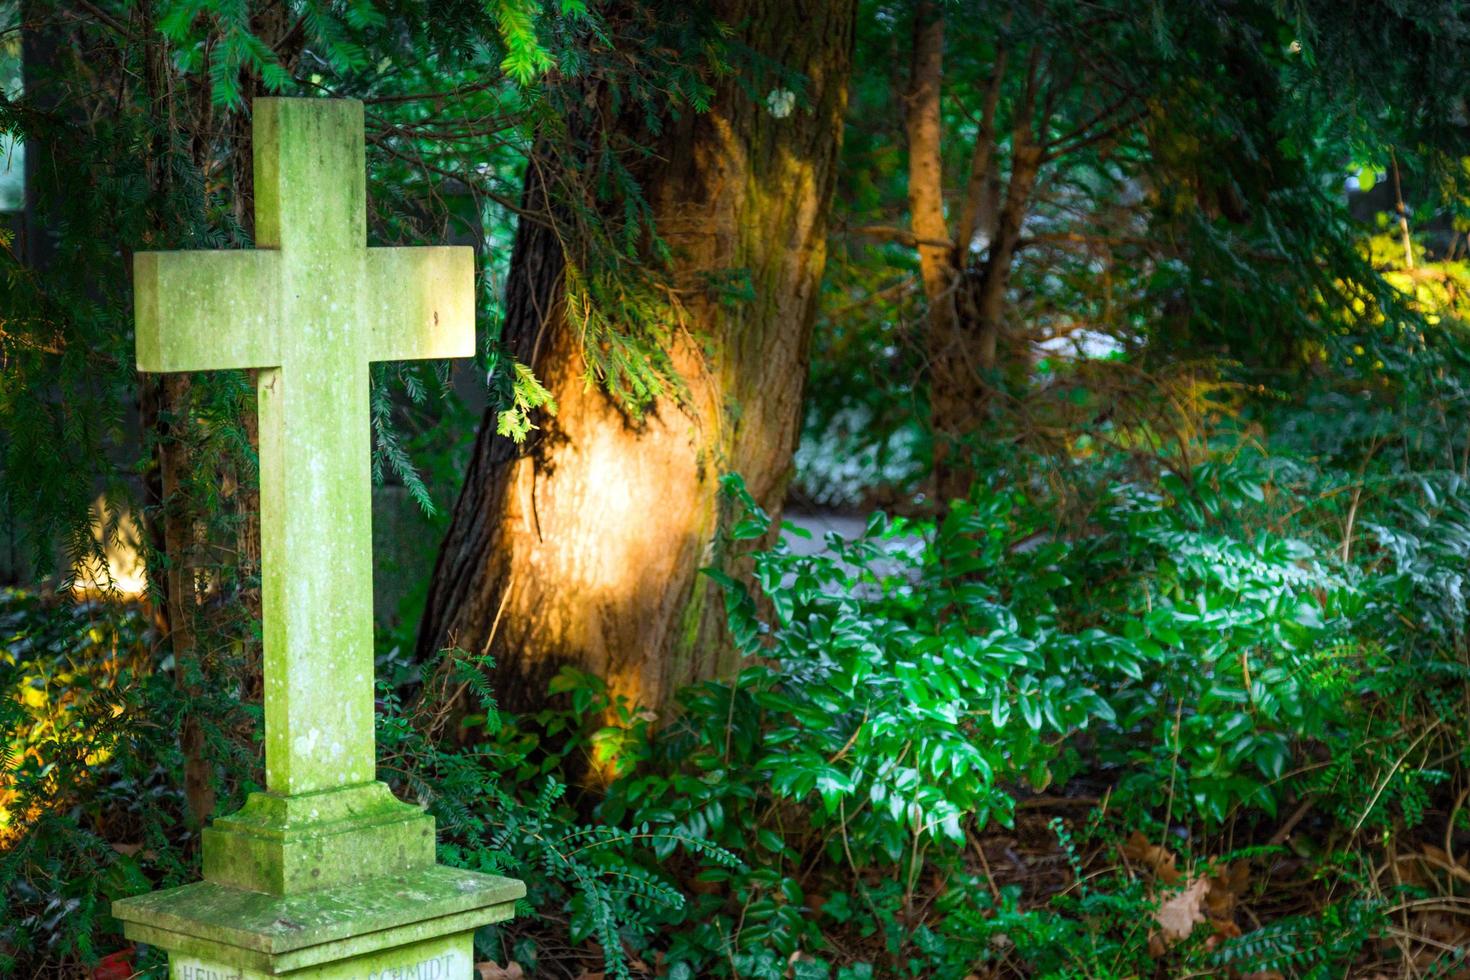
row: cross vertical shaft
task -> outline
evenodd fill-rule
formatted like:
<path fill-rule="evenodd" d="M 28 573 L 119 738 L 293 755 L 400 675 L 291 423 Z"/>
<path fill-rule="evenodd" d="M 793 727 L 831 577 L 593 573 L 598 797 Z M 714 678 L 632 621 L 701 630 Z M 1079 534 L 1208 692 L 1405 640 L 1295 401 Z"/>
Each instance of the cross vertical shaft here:
<path fill-rule="evenodd" d="M 366 782 L 374 779 L 371 522 L 366 306 L 362 286 L 366 275 L 365 170 L 360 103 L 284 101 L 256 108 L 255 192 L 258 246 L 280 250 L 278 365 L 259 373 L 257 384 L 261 460 L 261 539 L 264 640 L 267 787 L 275 792 L 298 793 Z"/>

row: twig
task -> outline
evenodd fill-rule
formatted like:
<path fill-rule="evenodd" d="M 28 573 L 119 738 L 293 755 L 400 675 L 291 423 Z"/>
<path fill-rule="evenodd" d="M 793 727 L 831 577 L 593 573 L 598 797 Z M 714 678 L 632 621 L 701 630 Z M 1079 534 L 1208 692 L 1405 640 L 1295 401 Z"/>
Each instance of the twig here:
<path fill-rule="evenodd" d="M 1405 268 L 1410 271 L 1414 270 L 1414 259 L 1412 249 L 1412 242 L 1406 208 L 1401 189 L 1400 174 L 1395 151 L 1390 147 L 1390 152 L 1394 181 L 1394 186 L 1396 202 L 1396 209 L 1399 219 L 1402 244 L 1405 255 Z"/>
<path fill-rule="evenodd" d="M 1393 765 L 1353 827 L 1350 837 L 1356 835 L 1397 771 L 1407 758 L 1422 741 L 1438 727 L 1437 723 L 1426 728 L 1403 753 Z"/>
<path fill-rule="evenodd" d="M 1449 814 L 1444 835 L 1444 850 L 1451 866 L 1458 868 L 1459 863 L 1454 852 L 1453 837 L 1457 815 L 1470 795 L 1470 786 L 1467 786 L 1459 795 Z"/>
<path fill-rule="evenodd" d="M 1002 897 L 1000 891 L 994 880 L 994 876 L 990 867 L 987 856 L 984 851 L 983 845 L 977 837 L 970 835 L 971 844 L 979 859 L 985 875 L 988 888 L 997 907 L 1001 904 Z"/>
<path fill-rule="evenodd" d="M 843 758 L 856 742 L 861 732 L 869 717 L 869 708 L 865 707 L 864 715 L 852 734 L 843 746 L 831 757 L 827 760 L 827 764 L 830 765 Z"/>
<path fill-rule="evenodd" d="M 1281 846 L 1289 838 L 1292 831 L 1310 811 L 1315 803 L 1313 795 L 1307 795 L 1268 841 L 1268 846 Z"/>
<path fill-rule="evenodd" d="M 1183 703 L 1182 699 L 1176 699 L 1176 711 L 1174 723 L 1175 735 L 1175 746 L 1172 760 L 1165 818 L 1162 826 L 1160 846 L 1166 849 L 1168 844 L 1167 838 L 1169 825 L 1172 818 L 1172 809 L 1174 801 L 1175 787 L 1175 780 L 1178 769 L 1178 762 L 1181 749 L 1181 732 Z"/>
<path fill-rule="evenodd" d="M 849 229 L 855 234 L 898 241 L 906 246 L 921 245 L 950 249 L 954 248 L 954 243 L 948 239 L 921 238 L 915 235 L 911 230 L 895 226 L 875 225 L 866 225 Z"/>

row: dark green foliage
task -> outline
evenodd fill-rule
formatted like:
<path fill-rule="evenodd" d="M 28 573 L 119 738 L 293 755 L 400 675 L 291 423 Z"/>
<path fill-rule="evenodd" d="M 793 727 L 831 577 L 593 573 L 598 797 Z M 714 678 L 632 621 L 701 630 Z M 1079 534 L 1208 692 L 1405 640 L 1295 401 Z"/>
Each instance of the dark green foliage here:
<path fill-rule="evenodd" d="M 716 866 L 734 866 L 738 859 L 701 837 L 644 825 L 625 828 L 600 824 L 582 824 L 564 800 L 566 786 L 555 774 L 529 772 L 524 764 L 533 747 L 504 738 L 500 716 L 486 676 L 490 661 L 456 651 L 440 668 L 443 684 L 429 676 L 413 710 L 406 709 L 392 685 L 380 685 L 378 743 L 381 775 L 404 796 L 426 806 L 439 822 L 440 860 L 464 868 L 519 877 L 528 883 L 528 896 L 518 910 L 521 920 L 510 926 L 485 930 L 476 940 L 486 955 L 503 962 L 517 958 L 529 969 L 536 967 L 536 942 L 515 937 L 526 930 L 563 932 L 573 945 L 589 938 L 602 949 L 606 968 L 615 977 L 630 976 L 624 940 L 645 933 L 649 924 L 684 906 L 684 897 L 659 870 L 657 857 L 678 850 Z M 466 748 L 442 741 L 444 714 L 455 702 L 443 692 L 456 689 L 470 694 L 476 712 L 460 719 L 460 729 L 481 731 L 488 739 Z"/>
<path fill-rule="evenodd" d="M 981 182 L 984 215 L 1002 203 L 1014 161 L 1013 126 L 1029 118 L 1047 150 L 1006 288 L 1002 363 L 983 381 L 1008 403 L 995 421 L 1004 432 L 1035 439 L 1032 401 L 1055 361 L 1112 350 L 1145 369 L 1164 371 L 1204 356 L 1230 380 L 1288 386 L 1358 346 L 1394 363 L 1418 352 L 1399 335 L 1423 326 L 1363 247 L 1364 235 L 1348 216 L 1347 180 L 1363 168 L 1403 182 L 1413 229 L 1461 213 L 1470 136 L 1462 107 L 1470 88 L 1464 12 L 1453 3 L 1418 5 L 1246 2 L 1077 3 L 1072 0 L 999 0 L 985 3 L 945 3 L 943 183 L 950 225 L 965 206 L 972 162 L 987 145 L 995 167 Z M 835 211 L 837 229 L 816 344 L 800 489 L 814 500 L 852 503 L 911 490 L 923 481 L 929 455 L 927 313 L 908 225 L 908 163 L 901 109 L 909 81 L 906 69 L 915 3 L 862 4 L 853 94 Z M 954 243 L 972 277 L 984 267 L 992 244 L 984 227 L 973 241 Z M 993 70 L 1004 56 L 994 133 L 988 138 L 980 123 Z M 1033 70 L 1041 81 L 1027 115 L 1025 80 Z M 1424 59 L 1389 53 L 1400 43 L 1422 45 Z"/>
<path fill-rule="evenodd" d="M 238 747 L 238 729 L 258 730 L 259 705 L 243 705 L 221 690 L 190 698 L 153 665 L 149 650 L 158 638 L 139 609 L 98 602 L 41 602 L 27 594 L 0 592 L 0 692 L 0 749 L 0 969 L 26 972 L 48 968 L 65 976 L 122 945 L 120 931 L 106 910 L 113 899 L 198 878 L 197 830 L 189 825 L 179 785 L 182 762 L 172 720 L 185 711 L 204 719 L 213 756 L 230 772 L 248 772 L 256 766 L 255 752 Z M 379 774 L 404 797 L 425 805 L 440 824 L 440 859 L 462 867 L 523 877 L 531 888 L 514 933 L 488 930 L 478 938 L 485 956 L 534 963 L 536 943 L 516 936 L 529 927 L 541 934 L 563 932 L 573 944 L 590 937 L 603 949 L 611 976 L 629 976 L 622 936 L 637 937 L 684 904 L 684 897 L 659 869 L 659 858 L 678 850 L 714 867 L 734 867 L 737 859 L 703 837 L 646 825 L 630 828 L 580 823 L 563 799 L 567 787 L 554 775 L 526 773 L 523 754 L 509 741 L 461 749 L 443 741 L 442 712 L 450 706 L 431 676 L 418 686 L 442 697 L 416 697 L 410 710 L 391 684 L 380 685 L 378 726 Z M 472 692 L 477 711 L 460 723 L 495 737 L 501 726 L 482 662 L 462 655 L 449 660 L 448 685 Z M 257 784 L 229 779 L 240 791 L 219 801 L 222 812 L 236 808 Z M 162 964 L 150 952 L 140 964 L 161 977 Z"/>
<path fill-rule="evenodd" d="M 139 538 L 155 624 L 118 640 L 127 675 L 108 688 L 117 705 L 88 697 L 89 673 L 65 674 L 79 704 L 68 722 L 112 755 L 94 767 L 68 742 L 44 762 L 20 756 L 0 774 L 0 791 L 12 794 L 13 839 L 5 848 L 0 956 L 19 957 L 16 970 L 74 972 L 122 943 L 104 908 L 114 895 L 182 882 L 197 874 L 197 835 L 180 796 L 185 760 L 177 741 L 182 718 L 203 724 L 202 766 L 221 813 L 235 808 L 260 779 L 258 569 L 251 562 L 255 464 L 250 431 L 254 381 L 243 372 L 201 372 L 174 390 L 134 372 L 129 269 L 134 249 L 250 247 L 249 100 L 264 94 L 349 96 L 367 102 L 371 243 L 416 244 L 454 239 L 482 247 L 483 360 L 478 368 L 508 435 L 524 437 L 532 409 L 548 407 L 535 377 L 504 354 L 497 337 L 503 279 L 525 166 L 534 146 L 579 163 L 561 206 L 583 217 L 584 260 L 614 289 L 611 267 L 636 280 L 631 259 L 649 239 L 646 208 L 628 168 L 646 149 L 571 120 L 582 112 L 594 123 L 605 106 L 661 121 L 669 104 L 692 112 L 707 102 L 706 66 L 718 37 L 706 17 L 671 4 L 663 16 L 637 16 L 605 4 L 353 2 L 180 0 L 148 5 L 106 0 L 80 16 L 69 2 L 28 3 L 24 32 L 49 54 L 27 67 L 27 91 L 0 98 L 0 129 L 25 141 L 39 174 L 32 187 L 34 226 L 50 247 L 5 236 L 0 254 L 0 507 L 7 534 L 19 534 L 45 594 L 68 594 L 75 578 L 115 600 L 105 547 L 125 533 Z M 446 406 L 447 378 L 440 364 L 374 368 L 373 475 L 403 484 L 427 515 L 459 477 L 453 438 L 474 423 L 459 406 Z M 538 785 L 524 804 L 532 851 L 505 837 L 549 904 L 579 875 L 593 882 L 576 915 L 577 929 L 610 939 L 613 917 L 676 897 L 635 881 L 627 894 L 599 869 L 636 848 L 624 834 L 556 849 L 573 827 L 556 791 Z M 438 785 L 439 812 L 469 864 L 491 861 L 482 802 L 494 787 L 491 757 L 470 752 L 456 765 L 389 726 L 383 742 Z M 663 347 L 640 332 L 664 322 L 601 318 L 588 336 L 589 350 L 622 349 L 612 383 L 652 391 Z M 180 570 L 183 613 L 193 641 L 176 657 L 167 632 L 166 571 Z M 50 629 L 75 613 L 25 596 L 16 637 Z M 7 698 L 39 666 L 10 658 L 0 690 Z M 75 607 L 98 621 L 141 619 L 132 605 Z M 1 737 L 8 746 L 31 726 L 29 716 L 6 709 Z M 174 554 L 162 554 L 165 518 L 172 515 L 186 540 Z M 594 75 L 606 88 L 603 106 L 581 102 Z M 56 658 L 82 657 L 93 647 L 59 645 Z M 640 44 L 660 55 L 628 60 L 621 49 Z M 177 464 L 170 481 L 159 464 L 170 452 Z M 413 793 L 406 770 L 393 780 Z"/>
<path fill-rule="evenodd" d="M 34 30 L 55 35 L 54 63 L 30 66 L 26 93 L 0 99 L 0 130 L 25 142 L 41 161 L 33 189 L 36 232 L 55 243 L 43 262 L 11 237 L 0 252 L 5 329 L 0 338 L 0 488 L 8 521 L 20 529 L 41 573 L 101 555 L 91 530 L 99 493 L 115 514 L 160 502 L 128 479 L 150 468 L 157 440 L 188 444 L 187 501 L 194 517 L 214 524 L 205 538 L 228 540 L 242 515 L 218 498 L 220 486 L 254 487 L 253 457 L 243 419 L 252 409 L 251 385 L 241 372 L 202 372 L 193 378 L 189 410 L 175 419 L 150 416 L 150 388 L 133 372 L 129 267 L 134 249 L 249 247 L 248 157 L 237 152 L 248 130 L 247 98 L 259 94 L 348 96 L 366 101 L 373 243 L 418 244 L 456 238 L 484 247 L 482 306 L 486 324 L 498 328 L 501 283 L 517 214 L 559 226 L 586 272 L 568 284 L 581 312 L 591 374 L 636 411 L 669 386 L 666 341 L 677 318 L 638 263 L 661 254 L 635 174 L 667 113 L 697 111 L 708 103 L 707 73 L 726 61 L 709 17 L 675 8 L 641 16 L 569 1 L 558 8 L 521 2 L 427 4 L 178 0 L 155 7 L 105 2 L 98 18 L 70 19 L 59 3 L 33 4 Z M 399 425 L 435 423 L 404 410 L 444 388 L 440 365 L 415 364 L 374 370 L 374 474 L 402 482 L 427 510 L 427 489 L 403 452 Z M 533 377 L 504 353 L 493 328 L 482 337 L 483 370 L 507 435 L 525 438 L 531 409 L 550 408 Z M 518 203 L 526 161 L 533 156 L 559 182 L 539 209 Z M 644 130 L 631 139 L 595 124 L 608 111 L 644 119 Z M 623 56 L 638 49 L 690 51 L 691 60 Z M 152 58 L 166 60 L 171 75 L 163 80 Z M 86 181 L 51 179 L 52 174 L 86 174 Z M 142 402 L 141 426 L 127 409 Z M 531 85 L 555 66 L 554 81 Z M 282 36 L 261 37 L 276 23 Z"/>

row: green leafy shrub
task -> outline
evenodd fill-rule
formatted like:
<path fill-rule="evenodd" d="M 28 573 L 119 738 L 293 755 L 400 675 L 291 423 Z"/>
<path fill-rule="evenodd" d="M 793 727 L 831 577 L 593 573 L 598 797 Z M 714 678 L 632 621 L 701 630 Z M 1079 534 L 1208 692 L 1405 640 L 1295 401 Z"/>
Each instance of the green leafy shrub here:
<path fill-rule="evenodd" d="M 455 653 L 429 674 L 397 660 L 380 664 L 380 771 L 402 797 L 427 805 L 441 824 L 441 860 L 527 879 L 532 891 L 520 918 L 477 937 L 485 957 L 547 967 L 553 940 L 624 977 L 656 962 L 667 976 L 961 976 L 980 968 L 1043 977 L 1139 976 L 1151 970 L 1338 976 L 1397 929 L 1386 910 L 1433 897 L 1432 881 L 1395 886 L 1383 877 L 1384 856 L 1444 833 L 1445 793 L 1465 780 L 1461 711 L 1466 695 L 1463 570 L 1470 561 L 1470 484 L 1453 472 L 1387 465 L 1368 474 L 1319 458 L 1220 444 L 1175 470 L 1121 469 L 1110 459 L 1071 482 L 1066 501 L 1031 476 L 1043 461 L 1016 458 L 1010 471 L 934 521 L 874 516 L 862 535 L 808 556 L 767 537 L 772 523 L 732 479 L 726 489 L 739 512 L 725 554 L 749 573 L 711 570 L 724 587 L 731 632 L 749 657 L 738 679 L 685 690 L 679 717 L 655 731 L 640 706 L 612 700 L 600 679 L 566 670 L 551 685 L 560 706 L 527 718 L 501 718 L 481 661 Z M 106 950 L 108 899 L 193 876 L 196 844 L 179 797 L 176 735 L 156 719 L 202 708 L 145 657 L 123 656 L 90 687 L 100 649 L 139 650 L 151 628 L 137 613 L 97 604 L 47 606 L 10 595 L 6 685 L 20 693 L 48 675 L 64 682 L 67 706 L 37 728 L 41 705 L 7 701 L 7 737 L 85 730 L 86 743 L 45 735 L 46 752 L 11 752 L 6 786 L 33 799 L 84 801 L 40 810 L 5 856 L 7 949 L 45 947 L 54 961 L 83 962 Z M 1188 869 L 1241 860 L 1262 880 L 1247 902 L 1268 903 L 1272 876 L 1316 878 L 1341 895 L 1313 910 L 1262 908 L 1263 926 L 1158 945 L 1155 915 L 1169 893 L 1118 855 L 1133 832 L 1166 842 Z M 997 880 L 983 858 L 987 838 L 1020 831 L 1026 805 L 1100 792 L 1089 816 L 1053 822 L 1047 833 L 1067 883 L 1041 895 Z M 215 761 L 247 776 L 223 788 L 221 807 L 237 802 L 257 761 L 222 731 L 211 739 Z M 1301 819 L 1290 848 L 1269 841 L 1278 826 Z"/>
<path fill-rule="evenodd" d="M 1308 459 L 1235 449 L 1176 472 L 1100 473 L 1082 516 L 1026 479 L 996 480 L 934 522 L 874 517 L 857 540 L 830 539 L 822 554 L 799 555 L 785 541 L 749 552 L 749 577 L 710 570 L 724 588 L 731 632 L 751 660 L 733 684 L 705 683 L 684 693 L 679 720 L 653 735 L 630 704 L 611 704 L 597 679 L 565 673 L 553 689 L 574 694 L 566 732 L 588 723 L 585 751 L 616 774 L 597 809 L 604 821 L 708 840 L 741 856 L 744 865 L 682 869 L 695 894 L 662 939 L 667 960 L 695 974 L 779 975 L 808 955 L 813 977 L 841 966 L 896 975 L 959 975 L 984 960 L 1009 959 L 1038 976 L 1134 976 L 1160 952 L 1148 948 L 1156 899 L 1137 876 L 1115 867 L 1053 905 L 1022 907 L 1012 891 L 988 896 L 973 850 L 984 833 L 1014 824 L 1017 804 L 1042 791 L 1065 792 L 1076 777 L 1107 784 L 1107 820 L 1087 828 L 1091 847 L 1107 849 L 1136 828 L 1170 835 L 1201 860 L 1228 840 L 1266 839 L 1294 804 L 1332 816 L 1325 833 L 1335 846 L 1372 846 L 1364 827 L 1408 831 L 1421 824 L 1450 768 L 1426 763 L 1465 751 L 1449 740 L 1466 689 L 1459 576 L 1470 558 L 1464 481 L 1416 476 L 1355 517 L 1368 541 L 1346 549 L 1341 540 L 1346 474 Z M 1306 952 L 1268 956 L 1266 935 L 1211 951 L 1198 942 L 1167 950 L 1175 961 L 1201 969 L 1225 956 L 1338 972 L 1382 929 L 1381 905 L 1349 856 L 1326 860 L 1319 872 L 1354 883 L 1359 899 L 1282 925 Z M 733 479 L 726 487 L 744 515 L 731 528 L 732 550 L 766 539 L 771 523 Z M 1400 614 L 1423 603 L 1440 609 L 1421 625 Z"/>

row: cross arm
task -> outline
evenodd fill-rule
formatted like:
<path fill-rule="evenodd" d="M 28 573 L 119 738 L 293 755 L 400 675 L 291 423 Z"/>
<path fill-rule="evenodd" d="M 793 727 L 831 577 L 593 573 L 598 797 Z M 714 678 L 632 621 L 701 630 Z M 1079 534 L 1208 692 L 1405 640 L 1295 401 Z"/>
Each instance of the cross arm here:
<path fill-rule="evenodd" d="M 164 372 L 276 366 L 279 360 L 276 326 L 279 314 L 279 252 L 267 250 L 142 252 L 134 255 L 134 282 L 137 366 L 141 371 Z"/>
<path fill-rule="evenodd" d="M 466 357 L 474 355 L 475 290 L 473 249 L 466 246 L 371 248 L 367 250 L 367 310 L 371 341 L 370 360 L 403 360 Z"/>

